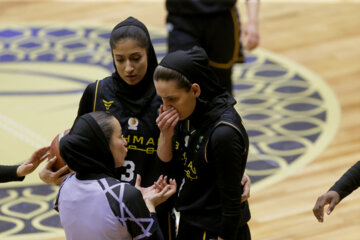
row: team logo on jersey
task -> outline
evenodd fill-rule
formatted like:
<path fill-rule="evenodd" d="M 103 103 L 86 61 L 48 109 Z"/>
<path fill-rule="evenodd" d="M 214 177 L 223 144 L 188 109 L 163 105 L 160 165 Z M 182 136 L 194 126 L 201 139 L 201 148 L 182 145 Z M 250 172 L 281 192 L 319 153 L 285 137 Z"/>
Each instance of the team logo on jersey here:
<path fill-rule="evenodd" d="M 185 142 L 184 146 L 187 147 L 188 147 L 189 137 L 189 135 L 187 135 L 188 136 L 185 136 L 184 140 Z"/>
<path fill-rule="evenodd" d="M 129 117 L 128 124 L 128 129 L 135 130 L 137 130 L 137 127 L 139 123 L 138 119 L 136 118 L 131 117 L 130 119 Z"/>
<path fill-rule="evenodd" d="M 107 111 L 108 110 L 109 110 L 113 102 L 114 104 L 114 101 L 109 101 L 103 100 L 104 105 Z"/>

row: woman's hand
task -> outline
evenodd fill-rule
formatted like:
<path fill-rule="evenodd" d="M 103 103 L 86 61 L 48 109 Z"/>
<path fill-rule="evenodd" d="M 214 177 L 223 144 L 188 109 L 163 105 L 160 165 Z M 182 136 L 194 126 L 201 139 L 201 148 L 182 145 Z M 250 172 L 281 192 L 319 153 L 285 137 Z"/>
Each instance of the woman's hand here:
<path fill-rule="evenodd" d="M 141 177 L 142 176 L 138 175 L 137 176 L 135 187 L 142 193 L 143 197 L 144 200 L 150 212 L 155 212 L 155 207 L 166 201 L 166 200 L 176 192 L 176 182 L 174 179 L 170 179 L 168 184 L 167 181 L 167 177 L 160 176 L 158 180 L 151 186 L 146 188 L 142 187 L 141 186 Z"/>
<path fill-rule="evenodd" d="M 43 147 L 35 151 L 29 159 L 22 164 L 17 168 L 17 175 L 18 177 L 22 177 L 27 175 L 33 172 L 39 165 L 42 161 L 46 159 L 49 155 L 48 150 L 49 152 L 50 146 L 46 146 L 48 147 Z"/>
<path fill-rule="evenodd" d="M 179 115 L 176 109 L 172 107 L 167 108 L 166 110 L 162 104 L 160 107 L 160 113 L 157 119 L 156 118 L 156 122 L 160 130 L 160 134 L 158 143 L 157 154 L 159 158 L 160 159 L 164 162 L 169 162 L 172 158 L 172 139 L 174 135 L 174 129 L 179 120 Z"/>
<path fill-rule="evenodd" d="M 243 202 L 249 199 L 250 197 L 250 192 L 251 180 L 247 174 L 245 172 L 242 178 L 241 183 L 241 184 L 243 187 L 243 192 L 241 198 L 241 202 Z"/>
<path fill-rule="evenodd" d="M 70 172 L 70 170 L 68 166 L 66 165 L 54 172 L 52 169 L 52 167 L 56 161 L 56 157 L 52 157 L 54 158 L 50 159 L 39 173 L 39 176 L 42 181 L 48 184 L 51 184 L 59 186 L 63 180 Z"/>
<path fill-rule="evenodd" d="M 179 115 L 176 109 L 172 107 L 167 107 L 169 108 L 164 107 L 164 105 L 161 105 L 160 108 L 160 113 L 157 119 L 156 118 L 156 122 L 162 134 L 166 137 L 172 138 L 172 137 L 174 134 L 174 129 L 179 120 Z"/>
<path fill-rule="evenodd" d="M 330 215 L 332 211 L 333 211 L 335 207 L 340 201 L 340 196 L 337 192 L 333 191 L 328 191 L 328 192 L 324 194 L 318 198 L 316 203 L 313 209 L 313 212 L 315 216 L 319 222 L 323 222 L 324 220 L 324 209 L 325 205 L 329 205 L 327 212 L 328 215 Z"/>

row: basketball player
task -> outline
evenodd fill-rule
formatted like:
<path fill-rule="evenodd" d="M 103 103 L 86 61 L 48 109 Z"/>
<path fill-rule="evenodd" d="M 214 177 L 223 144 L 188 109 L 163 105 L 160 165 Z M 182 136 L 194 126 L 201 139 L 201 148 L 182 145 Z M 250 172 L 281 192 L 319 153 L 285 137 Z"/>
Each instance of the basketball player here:
<path fill-rule="evenodd" d="M 118 177 L 121 181 L 128 182 L 134 186 L 137 174 L 141 175 L 143 187 L 151 186 L 158 178 L 162 172 L 163 164 L 158 160 L 156 150 L 160 131 L 156 124 L 156 121 L 162 101 L 156 94 L 153 81 L 153 74 L 157 65 L 157 61 L 154 49 L 147 29 L 145 25 L 133 17 L 129 17 L 114 27 L 110 35 L 110 45 L 114 62 L 115 72 L 111 75 L 102 80 L 89 84 L 85 90 L 81 99 L 78 112 L 78 116 L 94 111 L 109 111 L 118 119 L 123 129 L 123 134 L 128 143 L 128 151 L 124 166 L 120 169 Z M 175 239 L 175 216 L 172 211 L 173 205 L 169 200 L 157 208 L 157 212 L 160 225 L 164 233 L 165 239 Z M 244 193 L 244 199 L 249 197 L 250 180 L 246 175 L 243 181 L 248 191 Z M 49 167 L 42 172 L 43 176 L 42 179 L 46 182 L 54 182 L 54 180 L 46 180 L 44 175 L 53 175 Z"/>
<path fill-rule="evenodd" d="M 168 41 L 168 51 L 172 52 L 180 49 L 185 50 L 189 49 L 196 45 L 204 48 L 209 57 L 210 65 L 214 70 L 220 80 L 221 85 L 225 87 L 232 94 L 231 70 L 233 65 L 237 62 L 244 62 L 243 49 L 243 43 L 247 50 L 253 50 L 258 46 L 259 42 L 258 17 L 258 0 L 247 0 L 247 6 L 248 20 L 243 30 L 241 27 L 239 14 L 236 7 L 236 0 L 215 0 L 211 1 L 203 0 L 166 0 L 166 7 L 168 14 L 166 21 L 169 34 Z"/>
<path fill-rule="evenodd" d="M 248 136 L 241 119 L 234 107 L 236 101 L 227 91 L 219 86 L 215 75 L 208 63 L 207 55 L 203 49 L 196 46 L 186 51 L 181 50 L 170 53 L 162 59 L 154 74 L 154 80 L 157 93 L 163 100 L 163 108 L 159 117 L 158 122 L 162 133 L 159 142 L 158 155 L 162 161 L 171 162 L 179 168 L 177 181 L 180 185 L 175 202 L 175 207 L 180 213 L 180 219 L 177 240 L 190 240 L 231 239 L 246 240 L 251 238 L 247 222 L 250 218 L 250 213 L 247 201 L 240 201 L 243 190 L 241 183 L 247 160 L 249 144 Z M 172 120 L 174 108 L 180 117 Z M 162 119 L 169 119 L 169 121 L 162 121 Z"/>
<path fill-rule="evenodd" d="M 71 240 L 85 239 L 90 240 L 100 239 L 107 240 L 138 239 L 148 239 L 163 240 L 162 233 L 158 225 L 155 208 L 159 204 L 165 201 L 176 192 L 176 182 L 170 179 L 170 185 L 159 179 L 159 184 L 155 184 L 150 188 L 140 190 L 129 184 L 118 180 L 116 168 L 124 164 L 127 151 L 127 141 L 122 137 L 121 127 L 118 121 L 111 113 L 101 111 L 81 115 L 75 122 L 69 133 L 60 140 L 60 153 L 66 163 L 75 173 L 70 175 L 62 182 L 57 199 L 57 208 L 59 212 L 61 222 L 66 234 L 66 239 Z"/>

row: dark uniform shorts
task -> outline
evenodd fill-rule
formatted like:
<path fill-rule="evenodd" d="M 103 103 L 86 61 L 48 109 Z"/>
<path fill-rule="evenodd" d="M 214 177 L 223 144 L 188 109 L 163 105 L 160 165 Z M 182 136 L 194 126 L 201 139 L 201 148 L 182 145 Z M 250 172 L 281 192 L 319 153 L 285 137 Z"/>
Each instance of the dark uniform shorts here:
<path fill-rule="evenodd" d="M 167 19 L 167 28 L 169 33 L 168 40 L 168 51 L 171 52 L 178 50 L 186 50 L 192 48 L 195 44 L 205 49 L 208 55 L 210 62 L 210 64 L 216 72 L 222 85 L 226 87 L 231 93 L 231 69 L 234 63 L 243 61 L 242 47 L 239 41 L 240 31 L 239 19 L 235 7 L 229 11 L 213 14 L 183 15 L 168 14 Z"/>

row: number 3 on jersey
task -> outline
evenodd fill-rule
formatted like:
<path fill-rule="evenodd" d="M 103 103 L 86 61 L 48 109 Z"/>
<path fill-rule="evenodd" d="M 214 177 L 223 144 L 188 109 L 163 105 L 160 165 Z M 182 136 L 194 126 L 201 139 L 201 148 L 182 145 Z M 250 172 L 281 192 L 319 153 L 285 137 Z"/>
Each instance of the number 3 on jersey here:
<path fill-rule="evenodd" d="M 125 169 L 125 173 L 121 175 L 121 181 L 131 182 L 130 181 L 134 179 L 135 163 L 133 161 L 125 160 L 124 163 L 123 168 Z"/>

